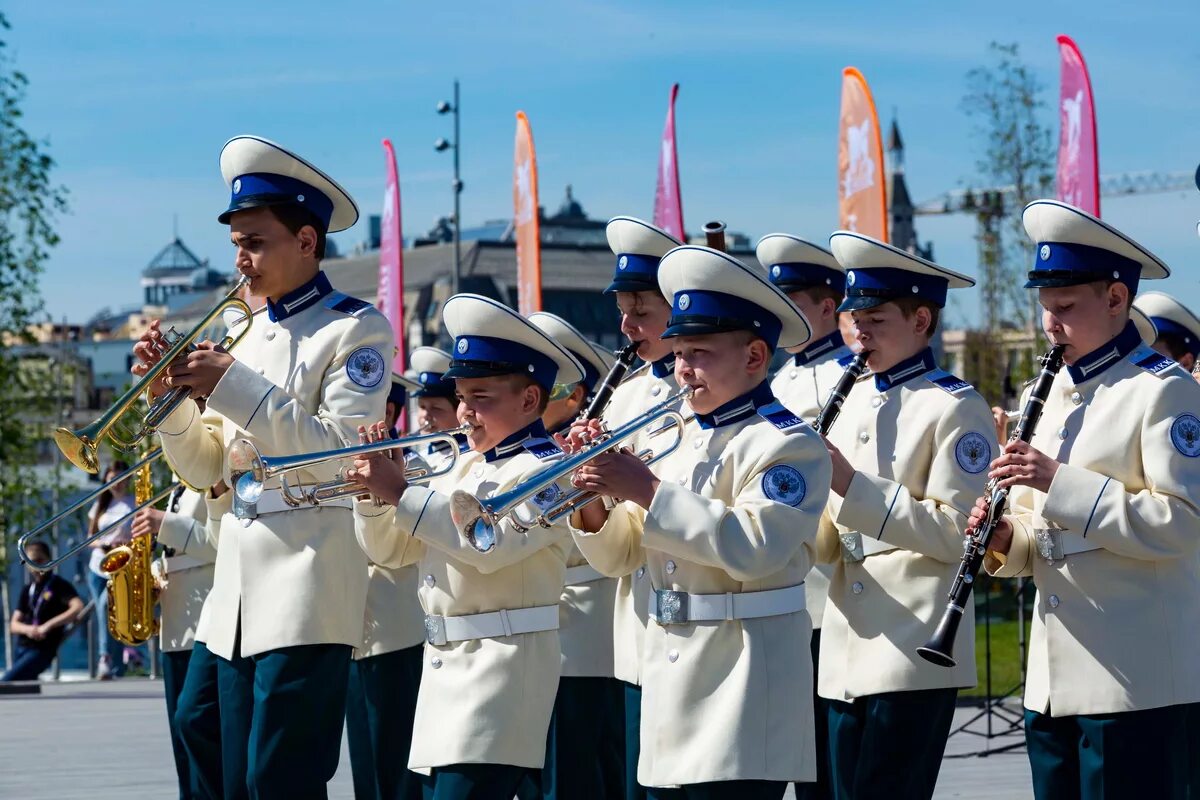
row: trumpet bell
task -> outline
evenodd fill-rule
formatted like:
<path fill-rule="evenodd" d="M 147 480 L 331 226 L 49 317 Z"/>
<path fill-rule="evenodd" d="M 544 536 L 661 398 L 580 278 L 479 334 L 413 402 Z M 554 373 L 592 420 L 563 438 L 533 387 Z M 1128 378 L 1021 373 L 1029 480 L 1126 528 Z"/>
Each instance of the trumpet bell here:
<path fill-rule="evenodd" d="M 227 449 L 226 458 L 227 473 L 225 477 L 227 484 L 231 486 L 241 501 L 253 505 L 261 498 L 267 476 L 265 462 L 258 448 L 249 439 L 241 438 L 232 442 Z"/>
<path fill-rule="evenodd" d="M 451 494 L 450 505 L 451 519 L 460 532 L 477 551 L 486 553 L 493 549 L 497 540 L 495 526 L 496 520 L 479 499 L 467 492 L 457 489 Z"/>

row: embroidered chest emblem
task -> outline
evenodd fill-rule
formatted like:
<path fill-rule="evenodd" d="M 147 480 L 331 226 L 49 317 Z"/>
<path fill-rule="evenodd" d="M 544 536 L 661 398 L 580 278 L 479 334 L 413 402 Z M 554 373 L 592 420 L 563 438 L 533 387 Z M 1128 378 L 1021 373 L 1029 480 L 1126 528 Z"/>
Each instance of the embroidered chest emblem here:
<path fill-rule="evenodd" d="M 798 506 L 803 500 L 806 494 L 806 484 L 800 471 L 790 465 L 776 465 L 768 470 L 763 476 L 762 487 L 764 494 L 771 500 L 791 506 Z"/>
<path fill-rule="evenodd" d="M 991 461 L 991 444 L 982 434 L 975 432 L 969 432 L 960 438 L 955 447 L 956 460 L 961 468 L 969 474 L 977 474 L 983 471 Z"/>
<path fill-rule="evenodd" d="M 1183 414 L 1176 418 L 1170 429 L 1171 440 L 1178 451 L 1188 457 L 1195 457 L 1200 456 L 1200 419 L 1191 414 Z"/>
<path fill-rule="evenodd" d="M 351 353 L 346 363 L 347 373 L 354 383 L 365 388 L 372 388 L 378 385 L 384 377 L 384 360 L 381 354 L 373 348 L 367 347 L 361 347 Z"/>

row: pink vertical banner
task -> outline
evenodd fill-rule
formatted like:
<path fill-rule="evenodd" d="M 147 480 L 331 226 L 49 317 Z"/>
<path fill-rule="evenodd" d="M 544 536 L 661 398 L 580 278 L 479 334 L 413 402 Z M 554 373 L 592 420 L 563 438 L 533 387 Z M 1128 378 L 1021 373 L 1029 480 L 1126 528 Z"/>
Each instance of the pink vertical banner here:
<path fill-rule="evenodd" d="M 385 138 L 382 143 L 385 151 L 387 172 L 385 193 L 381 223 L 380 258 L 377 300 L 376 306 L 390 321 L 395 336 L 396 350 L 392 365 L 392 372 L 403 374 L 406 367 L 405 328 L 403 290 L 403 268 L 400 187 L 394 150 L 391 141 Z"/>
<path fill-rule="evenodd" d="M 1100 217 L 1100 202 L 1097 131 L 1092 89 L 1085 62 L 1077 46 L 1071 38 L 1065 35 L 1057 35 L 1061 61 L 1060 86 L 1060 136 L 1056 176 L 1057 198 Z"/>
<path fill-rule="evenodd" d="M 884 180 L 882 138 L 875 105 L 864 75 L 855 67 L 845 67 L 843 72 L 838 141 L 838 178 L 839 224 L 840 229 L 860 232 L 885 242 L 889 241 L 886 187 Z"/>
<path fill-rule="evenodd" d="M 518 310 L 523 316 L 542 309 L 542 289 L 538 187 L 536 157 L 530 123 L 524 111 L 518 111 L 514 158 L 514 224 L 517 262 Z"/>
<path fill-rule="evenodd" d="M 678 82 L 671 87 L 668 110 L 661 143 L 653 218 L 653 224 L 681 241 L 686 241 L 684 230 L 680 182 L 678 168 L 675 123 L 675 105 L 679 87 Z"/>

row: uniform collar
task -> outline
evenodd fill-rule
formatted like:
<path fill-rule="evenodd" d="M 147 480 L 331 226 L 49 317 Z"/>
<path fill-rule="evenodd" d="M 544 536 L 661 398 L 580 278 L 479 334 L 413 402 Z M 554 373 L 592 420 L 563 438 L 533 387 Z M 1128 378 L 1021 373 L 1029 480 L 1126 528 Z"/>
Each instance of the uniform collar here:
<path fill-rule="evenodd" d="M 800 351 L 794 354 L 793 360 L 794 366 L 804 366 L 809 364 L 821 357 L 832 353 L 845 346 L 840 330 L 834 330 L 833 332 L 816 340 Z"/>
<path fill-rule="evenodd" d="M 1074 364 L 1066 366 L 1074 385 L 1078 385 L 1099 375 L 1126 356 L 1143 343 L 1133 322 L 1129 321 L 1121 333 L 1099 348 L 1076 360 Z"/>
<path fill-rule="evenodd" d="M 768 381 L 765 380 L 754 389 L 724 404 L 708 414 L 696 413 L 695 418 L 702 429 L 711 429 L 721 427 L 739 422 L 757 414 L 757 409 L 770 403 L 774 402 L 775 398 Z"/>
<path fill-rule="evenodd" d="M 509 458 L 523 451 L 525 442 L 530 440 L 547 438 L 547 432 L 540 418 L 520 430 L 507 437 L 495 447 L 483 453 L 486 462 L 490 463 Z"/>
<path fill-rule="evenodd" d="M 333 292 L 333 288 L 323 271 L 318 271 L 315 277 L 301 286 L 281 297 L 278 304 L 268 299 L 267 304 L 267 312 L 271 321 L 277 322 L 295 315 L 317 303 L 325 296 Z"/>
<path fill-rule="evenodd" d="M 930 371 L 937 367 L 931 348 L 927 347 L 917 354 L 896 364 L 884 373 L 876 373 L 874 377 L 877 390 L 883 392 L 898 385 L 905 383 Z"/>
<path fill-rule="evenodd" d="M 651 362 L 650 367 L 651 371 L 656 378 L 663 379 L 673 374 L 674 370 L 675 356 L 673 352 L 658 361 Z"/>

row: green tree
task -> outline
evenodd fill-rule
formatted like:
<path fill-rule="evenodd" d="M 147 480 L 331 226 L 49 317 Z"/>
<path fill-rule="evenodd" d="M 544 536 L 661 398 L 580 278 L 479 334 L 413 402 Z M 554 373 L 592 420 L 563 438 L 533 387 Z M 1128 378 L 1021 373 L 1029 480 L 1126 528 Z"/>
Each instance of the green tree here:
<path fill-rule="evenodd" d="M 53 159 L 46 153 L 47 143 L 33 139 L 22 126 L 22 107 L 28 85 L 27 77 L 16 69 L 7 46 L 8 20 L 0 13 L 0 575 L 6 575 L 13 536 L 45 511 L 33 469 L 37 445 L 45 433 L 42 423 L 49 414 L 50 395 L 45 386 L 32 386 L 31 371 L 22 367 L 21 345 L 30 343 L 29 329 L 43 309 L 37 282 L 50 251 L 59 241 L 54 229 L 54 218 L 66 209 L 66 191 L 52 182 Z M 0 599 L 0 612 L 8 622 L 7 581 L 2 581 L 5 593 Z M 5 650 L 9 657 L 10 638 L 5 635 Z"/>

